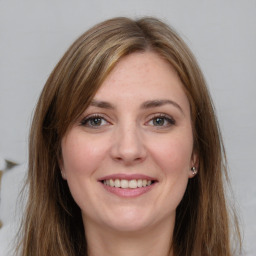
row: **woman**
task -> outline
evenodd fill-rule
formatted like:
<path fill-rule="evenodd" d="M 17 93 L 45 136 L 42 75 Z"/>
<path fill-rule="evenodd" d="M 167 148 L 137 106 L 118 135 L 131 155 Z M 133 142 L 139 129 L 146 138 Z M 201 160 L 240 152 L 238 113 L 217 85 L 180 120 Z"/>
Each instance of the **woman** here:
<path fill-rule="evenodd" d="M 180 37 L 167 25 L 154 18 L 144 18 L 135 21 L 127 18 L 116 18 L 97 25 L 78 38 L 65 54 L 53 71 L 48 80 L 39 99 L 31 129 L 29 169 L 28 175 L 29 195 L 26 213 L 22 228 L 20 247 L 21 255 L 69 255 L 87 255 L 91 256 L 118 255 L 170 255 L 174 256 L 209 255 L 227 256 L 232 254 L 230 235 L 232 224 L 224 193 L 223 179 L 228 177 L 225 166 L 225 154 L 212 103 L 202 74 L 192 54 Z M 235 234 L 240 242 L 236 218 L 234 218 Z"/>

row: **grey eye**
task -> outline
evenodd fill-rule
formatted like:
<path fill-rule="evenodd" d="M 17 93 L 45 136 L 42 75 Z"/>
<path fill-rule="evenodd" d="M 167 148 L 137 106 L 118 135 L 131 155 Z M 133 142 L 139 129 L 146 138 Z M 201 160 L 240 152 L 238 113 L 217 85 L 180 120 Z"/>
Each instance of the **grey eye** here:
<path fill-rule="evenodd" d="M 149 121 L 149 123 L 148 124 L 152 126 L 161 127 L 168 127 L 172 125 L 175 125 L 175 120 L 170 117 L 164 116 L 157 116 L 153 118 Z"/>
<path fill-rule="evenodd" d="M 166 120 L 164 119 L 167 119 L 162 117 L 158 117 L 154 119 L 153 120 L 153 125 L 158 126 L 163 126 L 164 125 Z"/>
<path fill-rule="evenodd" d="M 84 118 L 81 122 L 80 124 L 83 126 L 94 128 L 97 128 L 108 124 L 108 123 L 103 117 L 99 116 L 92 116 L 90 117 Z"/>
<path fill-rule="evenodd" d="M 97 117 L 95 118 L 90 118 L 88 121 L 89 125 L 94 126 L 100 126 L 102 123 L 102 118 Z"/>

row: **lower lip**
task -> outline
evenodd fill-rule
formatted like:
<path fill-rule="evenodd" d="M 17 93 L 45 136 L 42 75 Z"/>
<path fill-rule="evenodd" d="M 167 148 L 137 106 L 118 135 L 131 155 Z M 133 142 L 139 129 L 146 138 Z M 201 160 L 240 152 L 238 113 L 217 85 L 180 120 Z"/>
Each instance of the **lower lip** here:
<path fill-rule="evenodd" d="M 137 188 L 133 189 L 129 188 L 124 189 L 122 188 L 113 187 L 106 185 L 102 184 L 104 188 L 105 189 L 109 192 L 114 194 L 120 197 L 127 197 L 125 198 L 133 197 L 137 197 L 148 192 L 154 187 L 156 183 L 154 183 L 150 185 L 145 187 Z"/>

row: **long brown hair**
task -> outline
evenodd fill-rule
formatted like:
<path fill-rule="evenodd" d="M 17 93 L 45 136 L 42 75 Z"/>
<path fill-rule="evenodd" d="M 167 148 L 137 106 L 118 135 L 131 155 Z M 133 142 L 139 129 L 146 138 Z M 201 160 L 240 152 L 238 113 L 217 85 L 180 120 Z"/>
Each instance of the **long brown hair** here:
<path fill-rule="evenodd" d="M 58 163 L 61 157 L 61 151 L 60 142 L 72 124 L 84 111 L 106 77 L 121 58 L 134 52 L 143 51 L 154 51 L 169 62 L 176 70 L 184 86 L 185 91 L 190 103 L 194 137 L 194 149 L 199 157 L 199 173 L 195 178 L 190 179 L 184 196 L 177 209 L 176 219 L 173 240 L 174 256 L 232 256 L 230 236 L 231 219 L 225 197 L 223 180 L 227 180 L 225 153 L 213 106 L 204 78 L 194 57 L 184 42 L 172 28 L 155 18 L 144 18 L 137 20 L 133 20 L 126 18 L 115 18 L 101 23 L 90 29 L 75 41 L 59 62 L 48 79 L 42 92 L 36 108 L 30 134 L 29 155 L 29 168 L 27 181 L 29 192 L 26 211 L 20 234 L 21 238 L 18 248 L 22 256 L 51 256 L 55 255 L 70 256 L 86 255 L 86 240 L 80 210 L 74 201 L 69 191 L 66 181 L 62 179 Z M 236 217 L 234 223 L 238 241 L 240 240 Z"/>

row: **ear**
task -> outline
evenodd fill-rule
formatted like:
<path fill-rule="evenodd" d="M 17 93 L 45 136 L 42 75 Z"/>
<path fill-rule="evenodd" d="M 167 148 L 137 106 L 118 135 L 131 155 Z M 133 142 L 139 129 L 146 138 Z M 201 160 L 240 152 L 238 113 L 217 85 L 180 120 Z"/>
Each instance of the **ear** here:
<path fill-rule="evenodd" d="M 67 179 L 66 176 L 65 168 L 64 168 L 63 164 L 59 163 L 59 167 L 61 174 L 62 178 L 65 180 Z"/>
<path fill-rule="evenodd" d="M 62 154 L 60 154 L 58 158 L 58 163 L 62 178 L 65 180 L 67 179 L 66 176 L 66 174 L 63 161 Z"/>
<path fill-rule="evenodd" d="M 193 152 L 191 159 L 189 171 L 189 178 L 191 178 L 195 177 L 195 176 L 198 172 L 199 165 L 199 161 L 198 154 L 195 152 Z"/>
<path fill-rule="evenodd" d="M 66 174 L 64 170 L 61 169 L 61 174 L 63 179 L 66 180 L 67 178 L 66 179 Z"/>

